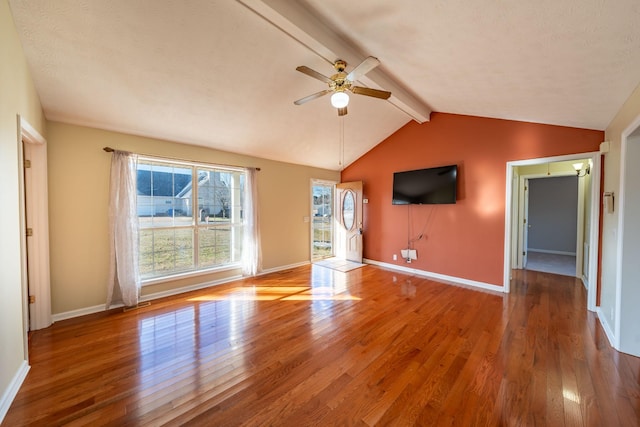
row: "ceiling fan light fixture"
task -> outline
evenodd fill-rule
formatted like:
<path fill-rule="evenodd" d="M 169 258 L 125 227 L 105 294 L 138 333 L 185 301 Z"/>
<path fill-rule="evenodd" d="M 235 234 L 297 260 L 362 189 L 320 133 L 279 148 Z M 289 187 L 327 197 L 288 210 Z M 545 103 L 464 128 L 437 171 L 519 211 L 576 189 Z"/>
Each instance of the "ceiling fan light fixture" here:
<path fill-rule="evenodd" d="M 294 105 L 301 105 L 307 102 L 321 97 L 327 94 L 331 94 L 330 100 L 333 107 L 337 109 L 339 117 L 347 114 L 347 106 L 350 100 L 347 91 L 357 95 L 361 95 L 386 100 L 391 96 L 391 92 L 366 87 L 356 86 L 353 83 L 368 72 L 379 65 L 380 61 L 376 58 L 370 56 L 363 61 L 348 74 L 345 71 L 347 64 L 344 60 L 335 60 L 334 67 L 337 72 L 330 77 L 328 77 L 306 66 L 297 66 L 296 70 L 311 77 L 321 81 L 328 85 L 328 89 L 324 90 L 294 101 Z"/>
<path fill-rule="evenodd" d="M 348 105 L 349 101 L 349 95 L 342 91 L 339 92 L 335 92 L 331 97 L 331 104 L 334 108 L 341 109 L 339 108 L 344 108 Z"/>

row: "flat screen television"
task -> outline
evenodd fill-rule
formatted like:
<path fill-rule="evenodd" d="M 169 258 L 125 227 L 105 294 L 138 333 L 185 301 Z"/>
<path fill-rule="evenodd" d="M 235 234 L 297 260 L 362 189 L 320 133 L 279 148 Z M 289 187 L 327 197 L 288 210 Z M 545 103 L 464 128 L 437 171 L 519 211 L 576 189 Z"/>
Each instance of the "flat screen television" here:
<path fill-rule="evenodd" d="M 395 172 L 393 176 L 393 193 L 392 204 L 396 205 L 415 204 L 456 204 L 457 176 L 457 165 L 450 165 L 448 166 L 436 167 L 409 171 Z"/>

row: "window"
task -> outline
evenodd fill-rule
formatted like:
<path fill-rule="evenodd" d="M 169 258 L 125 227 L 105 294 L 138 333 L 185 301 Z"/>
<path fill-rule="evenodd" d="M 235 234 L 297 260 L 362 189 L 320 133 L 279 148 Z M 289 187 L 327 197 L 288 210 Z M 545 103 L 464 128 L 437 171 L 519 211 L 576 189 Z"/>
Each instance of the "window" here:
<path fill-rule="evenodd" d="M 312 180 L 312 222 L 311 220 L 312 246 L 311 251 L 312 255 L 312 259 L 318 259 L 333 256 L 333 209 L 334 183 L 316 180 Z"/>
<path fill-rule="evenodd" d="M 139 269 L 142 280 L 239 264 L 242 239 L 242 197 L 244 190 L 245 175 L 244 170 L 182 162 L 174 162 L 140 157 L 137 167 L 137 207 L 139 226 Z"/>

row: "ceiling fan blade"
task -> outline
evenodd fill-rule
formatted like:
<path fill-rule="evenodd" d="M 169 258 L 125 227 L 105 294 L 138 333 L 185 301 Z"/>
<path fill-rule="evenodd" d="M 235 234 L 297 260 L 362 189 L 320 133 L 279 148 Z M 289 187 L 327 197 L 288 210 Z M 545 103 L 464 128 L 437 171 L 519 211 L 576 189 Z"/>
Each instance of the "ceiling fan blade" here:
<path fill-rule="evenodd" d="M 347 115 L 347 107 L 342 107 L 344 108 L 338 108 L 338 116 L 343 116 Z"/>
<path fill-rule="evenodd" d="M 346 78 L 352 82 L 357 80 L 379 65 L 380 61 L 376 58 L 371 56 L 367 58 L 349 73 Z"/>
<path fill-rule="evenodd" d="M 355 94 L 364 95 L 382 99 L 387 99 L 391 96 L 391 92 L 358 86 L 351 86 L 350 90 Z"/>
<path fill-rule="evenodd" d="M 325 76 L 318 72 L 306 66 L 297 66 L 296 70 L 314 78 L 315 78 L 328 84 L 332 84 L 332 80 L 329 77 Z"/>
<path fill-rule="evenodd" d="M 333 91 L 331 89 L 327 89 L 322 91 L 321 91 L 305 97 L 298 100 L 294 101 L 294 104 L 299 105 L 301 105 L 309 101 L 316 99 L 329 93 Z"/>

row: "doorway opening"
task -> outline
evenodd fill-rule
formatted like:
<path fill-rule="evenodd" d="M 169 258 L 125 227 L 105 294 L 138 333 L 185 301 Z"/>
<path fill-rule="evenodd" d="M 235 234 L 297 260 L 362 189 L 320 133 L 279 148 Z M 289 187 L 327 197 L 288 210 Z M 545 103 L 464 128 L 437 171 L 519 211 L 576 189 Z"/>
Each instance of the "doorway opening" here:
<path fill-rule="evenodd" d="M 587 177 L 577 177 L 569 161 L 569 165 L 554 165 L 558 172 L 548 176 L 531 178 L 524 176 L 524 207 L 522 228 L 523 232 L 523 260 L 521 268 L 530 270 L 583 278 L 582 262 L 578 262 L 579 257 L 578 248 L 588 247 L 588 239 L 584 239 L 584 226 L 585 210 L 583 192 L 584 186 L 580 186 Z"/>
<path fill-rule="evenodd" d="M 335 232 L 333 220 L 334 214 L 334 206 L 335 182 L 316 180 L 312 180 L 311 185 L 311 251 L 311 260 L 313 261 L 334 256 L 334 238 Z"/>
<path fill-rule="evenodd" d="M 510 292 L 511 269 L 523 269 L 527 262 L 524 240 L 527 236 L 527 219 L 524 214 L 525 192 L 525 179 L 554 175 L 554 165 L 568 164 L 568 172 L 556 172 L 556 175 L 577 175 L 572 163 L 588 162 L 590 170 L 585 180 L 583 172 L 578 182 L 578 206 L 583 206 L 583 209 L 578 208 L 576 251 L 576 276 L 582 278 L 588 293 L 587 308 L 594 312 L 596 305 L 598 266 L 599 226 L 600 205 L 599 201 L 601 161 L 601 154 L 596 152 L 571 155 L 507 162 L 507 180 L 505 214 L 504 291 Z"/>

